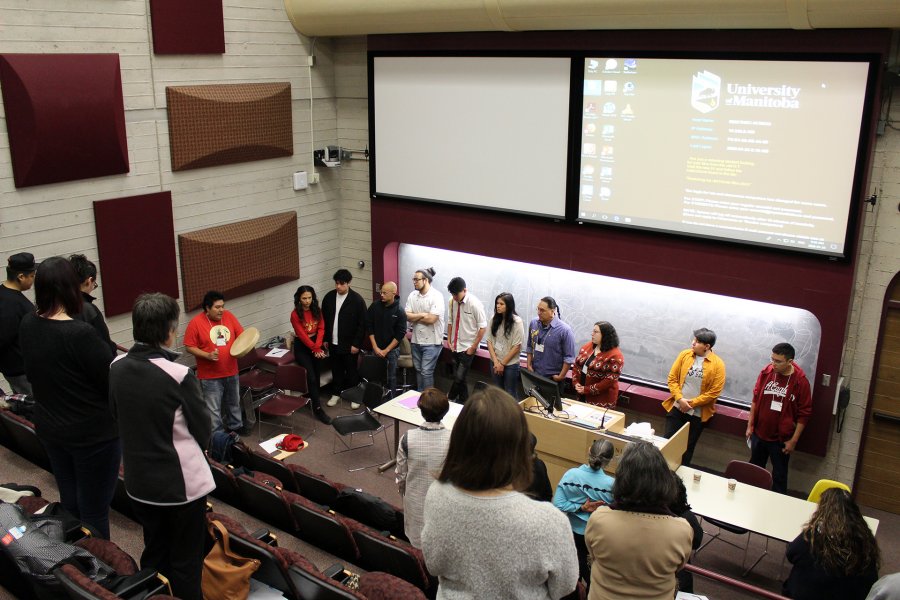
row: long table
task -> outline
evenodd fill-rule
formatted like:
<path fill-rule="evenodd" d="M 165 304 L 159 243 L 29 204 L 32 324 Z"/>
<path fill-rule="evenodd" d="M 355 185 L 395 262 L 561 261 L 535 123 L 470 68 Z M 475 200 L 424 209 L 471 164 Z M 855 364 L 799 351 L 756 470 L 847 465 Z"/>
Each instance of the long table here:
<path fill-rule="evenodd" d="M 789 542 L 799 535 L 803 527 L 817 507 L 815 503 L 738 482 L 734 491 L 728 491 L 728 479 L 682 465 L 676 471 L 682 478 L 686 486 L 689 502 L 695 514 L 714 519 L 778 540 Z M 868 517 L 864 517 L 874 535 L 877 531 L 879 520 Z M 699 473 L 702 478 L 698 483 L 694 481 L 694 473 Z"/>

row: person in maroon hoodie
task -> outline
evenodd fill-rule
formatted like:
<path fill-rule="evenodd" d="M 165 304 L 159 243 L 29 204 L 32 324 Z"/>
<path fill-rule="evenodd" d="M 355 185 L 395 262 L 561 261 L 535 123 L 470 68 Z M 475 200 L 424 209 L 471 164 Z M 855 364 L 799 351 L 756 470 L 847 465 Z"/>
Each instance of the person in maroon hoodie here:
<path fill-rule="evenodd" d="M 795 350 L 789 343 L 779 343 L 772 350 L 771 363 L 762 370 L 755 385 L 746 435 L 751 447 L 751 463 L 765 468 L 769 459 L 772 463 L 773 490 L 780 493 L 787 493 L 788 461 L 812 413 L 812 405 L 810 385 L 802 369 L 793 361 Z"/>

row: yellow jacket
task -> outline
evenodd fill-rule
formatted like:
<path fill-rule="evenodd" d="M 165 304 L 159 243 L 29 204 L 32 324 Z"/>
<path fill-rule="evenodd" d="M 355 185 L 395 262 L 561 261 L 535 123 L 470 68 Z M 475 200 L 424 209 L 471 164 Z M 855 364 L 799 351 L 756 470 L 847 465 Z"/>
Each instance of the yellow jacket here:
<path fill-rule="evenodd" d="M 690 402 L 692 408 L 701 407 L 701 420 L 706 423 L 715 413 L 715 402 L 723 389 L 725 381 L 725 364 L 717 355 L 710 351 L 704 359 L 703 377 L 701 383 L 700 394 Z M 686 349 L 680 353 L 674 362 L 669 372 L 667 384 L 672 395 L 661 404 L 667 413 L 672 410 L 675 402 L 683 397 L 681 390 L 687 374 L 694 362 L 694 355 L 692 349 Z"/>

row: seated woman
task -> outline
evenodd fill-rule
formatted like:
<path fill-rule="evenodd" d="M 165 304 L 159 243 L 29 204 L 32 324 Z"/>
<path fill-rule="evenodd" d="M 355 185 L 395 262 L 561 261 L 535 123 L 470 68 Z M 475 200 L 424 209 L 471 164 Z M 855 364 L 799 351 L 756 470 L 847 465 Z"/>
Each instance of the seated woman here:
<path fill-rule="evenodd" d="M 599 507 L 590 517 L 585 532 L 585 541 L 592 559 L 590 600 L 616 600 L 623 599 L 671 600 L 675 596 L 676 572 L 684 566 L 691 552 L 692 530 L 687 521 L 672 514 L 668 508 L 676 496 L 675 484 L 665 458 L 653 444 L 642 441 L 629 443 L 623 452 L 615 473 L 612 505 Z"/>
<path fill-rule="evenodd" d="M 296 337 L 294 341 L 292 349 L 295 361 L 306 370 L 308 390 L 314 413 L 319 420 L 326 424 L 331 424 L 331 419 L 321 405 L 319 384 L 320 374 L 319 362 L 327 356 L 323 346 L 325 338 L 324 332 L 325 321 L 316 296 L 315 290 L 311 286 L 301 285 L 297 289 L 294 295 L 295 310 L 291 312 L 290 321 Z"/>
<path fill-rule="evenodd" d="M 673 472 L 672 476 L 675 483 L 677 492 L 675 500 L 670 504 L 669 509 L 673 514 L 686 520 L 691 526 L 693 533 L 692 546 L 692 550 L 698 549 L 702 542 L 703 534 L 702 528 L 696 515 L 692 512 L 692 508 L 688 501 L 686 488 L 683 481 L 680 476 Z M 676 574 L 678 590 L 688 593 L 693 593 L 693 574 L 689 571 L 685 569 L 681 569 Z"/>
<path fill-rule="evenodd" d="M 618 380 L 624 364 L 623 356 L 619 348 L 619 340 L 615 328 L 608 322 L 602 321 L 594 324 L 590 341 L 581 348 L 576 358 L 572 378 L 573 386 L 581 401 L 604 407 L 616 407 L 618 395 Z"/>
<path fill-rule="evenodd" d="M 594 440 L 588 453 L 588 463 L 568 470 L 560 480 L 553 498 L 554 505 L 568 515 L 578 556 L 580 577 L 587 583 L 590 577 L 590 566 L 584 534 L 589 517 L 599 506 L 613 502 L 612 489 L 614 479 L 603 471 L 614 455 L 614 447 L 608 440 Z"/>
<path fill-rule="evenodd" d="M 558 599 L 573 591 L 577 581 L 576 553 L 567 519 L 549 503 L 534 502 L 519 491 L 527 487 L 532 475 L 529 432 L 524 414 L 508 394 L 497 388 L 491 387 L 470 396 L 452 430 L 447 456 L 438 479 L 429 489 L 425 504 L 425 524 L 422 534 L 422 548 L 428 571 L 439 578 L 438 598 Z"/>
<path fill-rule="evenodd" d="M 875 538 L 849 493 L 839 488 L 831 488 L 822 493 L 818 507 L 800 534 L 788 545 L 786 554 L 793 567 L 783 587 L 782 595 L 799 600 L 864 600 L 877 579 L 880 566 L 880 554 Z"/>
<path fill-rule="evenodd" d="M 495 312 L 488 329 L 487 344 L 492 363 L 492 375 L 494 383 L 503 389 L 514 398 L 518 400 L 518 392 L 520 368 L 520 355 L 524 339 L 524 325 L 522 320 L 516 313 L 514 296 L 507 292 L 503 292 L 495 297 Z"/>
<path fill-rule="evenodd" d="M 417 428 L 412 428 L 404 434 L 400 441 L 396 457 L 396 481 L 403 500 L 405 533 L 411 544 L 421 549 L 421 534 L 426 493 L 443 465 L 449 443 L 450 431 L 440 422 L 449 410 L 449 401 L 447 395 L 435 388 L 427 388 L 420 396 L 417 403 L 425 422 Z"/>

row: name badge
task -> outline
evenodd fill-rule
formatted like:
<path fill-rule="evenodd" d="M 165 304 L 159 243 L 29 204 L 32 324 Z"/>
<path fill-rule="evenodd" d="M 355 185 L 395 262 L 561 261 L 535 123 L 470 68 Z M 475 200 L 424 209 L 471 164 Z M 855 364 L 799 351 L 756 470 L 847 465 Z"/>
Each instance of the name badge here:
<path fill-rule="evenodd" d="M 772 411 L 777 412 L 781 412 L 783 403 L 784 402 L 780 401 L 772 400 L 770 407 Z"/>
<path fill-rule="evenodd" d="M 542 344 L 536 344 L 534 347 L 535 352 L 543 352 L 544 350 L 544 345 Z"/>
<path fill-rule="evenodd" d="M 218 337 L 216 340 L 216 346 L 221 347 L 223 347 L 227 345 L 227 340 L 223 337 Z"/>

